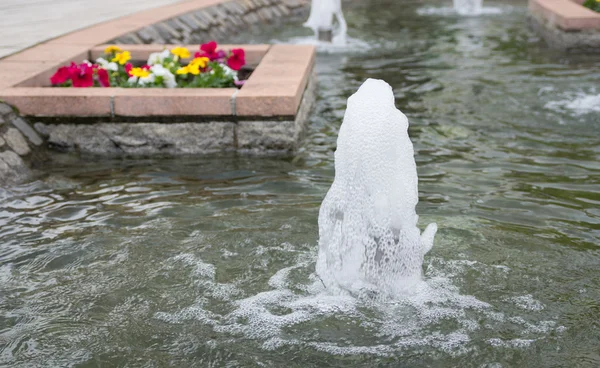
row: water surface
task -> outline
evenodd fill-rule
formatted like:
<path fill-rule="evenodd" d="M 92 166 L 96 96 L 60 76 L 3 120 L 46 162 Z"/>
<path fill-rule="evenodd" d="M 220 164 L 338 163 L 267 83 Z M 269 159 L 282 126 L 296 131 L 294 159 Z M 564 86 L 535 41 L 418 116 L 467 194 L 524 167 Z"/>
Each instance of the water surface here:
<path fill-rule="evenodd" d="M 178 367 L 297 367 L 320 366 L 359 367 L 466 366 L 471 367 L 596 367 L 600 365 L 600 248 L 600 114 L 594 102 L 600 80 L 600 62 L 597 58 L 565 55 L 549 50 L 526 26 L 526 4 L 485 2 L 501 11 L 465 19 L 440 10 L 441 4 L 382 1 L 353 2 L 346 9 L 351 47 L 318 55 L 319 101 L 311 116 L 309 137 L 296 158 L 187 157 L 168 159 L 102 159 L 56 154 L 38 181 L 0 190 L 0 366 L 23 367 L 71 366 Z M 333 179 L 333 152 L 347 97 L 368 77 L 384 79 L 394 87 L 397 105 L 409 118 L 420 179 L 420 203 L 417 209 L 422 224 L 437 222 L 440 230 L 423 266 L 426 284 L 414 293 L 383 304 L 365 298 L 329 296 L 315 275 L 318 207 Z M 299 42 L 309 34 L 297 24 L 231 41 L 254 42 Z"/>

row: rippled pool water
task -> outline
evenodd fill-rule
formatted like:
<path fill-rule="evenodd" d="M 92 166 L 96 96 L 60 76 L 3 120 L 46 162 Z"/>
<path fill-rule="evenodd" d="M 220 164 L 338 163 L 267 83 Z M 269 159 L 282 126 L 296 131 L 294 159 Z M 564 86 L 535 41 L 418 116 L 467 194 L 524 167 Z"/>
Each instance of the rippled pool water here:
<path fill-rule="evenodd" d="M 526 4 L 485 2 L 497 10 L 480 17 L 460 18 L 443 9 L 441 4 L 382 1 L 353 2 L 345 10 L 351 37 L 349 48 L 319 55 L 316 66 L 320 83 L 318 104 L 312 115 L 309 138 L 296 158 L 252 158 L 96 159 L 56 154 L 38 181 L 0 190 L 0 366 L 23 367 L 75 366 L 80 367 L 301 367 L 324 366 L 355 367 L 600 367 L 600 112 L 594 100 L 600 92 L 600 58 L 565 55 L 547 49 L 526 26 Z M 433 250 L 425 257 L 425 284 L 413 293 L 383 304 L 363 298 L 329 296 L 315 275 L 318 207 L 333 179 L 333 152 L 347 97 L 368 77 L 384 79 L 394 86 L 398 106 L 409 117 L 420 178 L 420 214 L 422 224 L 437 222 L 440 229 Z M 297 25 L 263 34 L 249 34 L 236 41 L 298 41 L 308 33 Z"/>

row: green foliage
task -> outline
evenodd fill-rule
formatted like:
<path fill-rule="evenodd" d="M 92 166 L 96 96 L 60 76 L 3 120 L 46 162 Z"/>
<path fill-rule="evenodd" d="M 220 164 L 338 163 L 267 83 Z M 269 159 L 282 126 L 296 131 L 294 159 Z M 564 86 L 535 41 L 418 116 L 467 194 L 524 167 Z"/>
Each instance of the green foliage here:
<path fill-rule="evenodd" d="M 600 0 L 585 0 L 585 3 L 584 1 L 583 6 L 597 12 L 600 12 Z"/>

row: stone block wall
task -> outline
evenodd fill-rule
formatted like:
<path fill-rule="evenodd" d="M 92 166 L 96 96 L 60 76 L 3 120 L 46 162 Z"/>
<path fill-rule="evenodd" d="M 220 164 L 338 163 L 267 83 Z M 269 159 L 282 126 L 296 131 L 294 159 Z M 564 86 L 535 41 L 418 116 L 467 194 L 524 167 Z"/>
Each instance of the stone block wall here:
<path fill-rule="evenodd" d="M 0 186 L 13 184 L 21 181 L 30 176 L 31 172 L 27 162 L 32 156 L 39 155 L 43 143 L 42 139 L 29 124 L 28 122 L 21 117 L 8 105 L 0 102 Z"/>
<path fill-rule="evenodd" d="M 549 21 L 535 14 L 530 14 L 528 18 L 529 24 L 532 29 L 541 36 L 550 47 L 570 53 L 600 53 L 600 31 L 589 30 L 579 31 L 567 31 L 560 29 Z"/>
<path fill-rule="evenodd" d="M 251 27 L 269 24 L 276 24 L 296 19 L 300 20 L 308 16 L 310 0 L 233 0 L 228 2 L 178 16 L 159 23 L 147 26 L 137 31 L 128 33 L 113 40 L 108 43 L 125 44 L 198 44 L 213 40 L 222 41 Z"/>

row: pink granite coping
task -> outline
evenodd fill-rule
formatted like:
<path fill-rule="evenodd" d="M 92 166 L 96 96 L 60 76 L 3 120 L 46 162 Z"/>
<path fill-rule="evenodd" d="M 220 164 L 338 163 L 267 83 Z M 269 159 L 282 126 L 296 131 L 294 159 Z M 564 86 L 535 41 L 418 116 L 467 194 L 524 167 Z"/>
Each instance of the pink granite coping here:
<path fill-rule="evenodd" d="M 551 23 L 556 25 L 560 29 L 567 31 L 600 30 L 600 13 L 596 12 L 584 7 L 575 1 L 567 0 L 529 0 L 529 8 L 530 12 L 546 19 Z"/>
<path fill-rule="evenodd" d="M 195 116 L 235 116 L 258 117 L 295 116 L 313 69 L 316 50 L 314 46 L 292 45 L 221 45 L 224 50 L 241 47 L 247 51 L 249 63 L 256 63 L 257 67 L 241 90 L 233 88 L 188 88 L 184 89 L 140 88 L 71 88 L 49 87 L 49 78 L 59 66 L 68 64 L 72 60 L 36 62 L 29 56 L 22 60 L 0 60 L 0 75 L 6 73 L 7 78 L 14 74 L 11 86 L 0 86 L 0 99 L 16 107 L 22 115 L 40 117 L 137 117 L 160 116 L 174 117 Z M 166 45 L 118 45 L 124 49 L 131 51 L 133 59 L 146 59 L 150 53 L 163 50 Z M 106 44 L 88 50 L 82 54 L 80 49 L 74 48 L 73 52 L 79 52 L 73 60 L 78 62 L 86 58 L 92 60 L 103 54 Z M 28 74 L 32 68 L 38 72 L 34 75 Z"/>
<path fill-rule="evenodd" d="M 193 55 L 196 51 L 200 51 L 199 45 L 178 45 L 139 44 L 133 44 L 129 45 L 121 45 L 120 47 L 130 52 L 133 60 L 147 60 L 151 53 L 160 52 L 166 49 L 172 49 L 178 46 L 186 47 Z M 228 52 L 233 49 L 240 48 L 244 49 L 247 64 L 251 66 L 257 66 L 271 46 L 263 44 L 253 45 L 245 45 L 219 45 L 219 49 Z M 105 44 L 91 48 L 89 56 L 90 60 L 95 60 L 99 57 L 103 57 L 105 48 L 110 44 Z M 182 60 L 186 62 L 190 60 Z"/>
<path fill-rule="evenodd" d="M 123 88 L 49 88 L 49 79 L 59 66 L 68 65 L 71 61 L 94 60 L 102 54 L 107 42 L 120 36 L 181 15 L 231 1 L 227 0 L 189 0 L 144 11 L 79 30 L 35 46 L 0 60 L 0 99 L 17 107 L 22 115 L 44 117 L 65 117 L 122 116 L 126 117 L 145 116 L 202 116 L 294 116 L 298 110 L 309 77 L 314 66 L 315 50 L 313 46 L 269 45 L 220 45 L 225 50 L 240 47 L 245 48 L 248 65 L 257 65 L 256 69 L 242 89 L 179 89 L 175 90 Z M 130 50 L 134 59 L 144 60 L 150 54 L 176 45 L 120 45 L 125 49 Z M 197 49 L 198 45 L 186 46 L 191 49 Z"/>
<path fill-rule="evenodd" d="M 315 47 L 308 45 L 273 45 L 260 63 L 244 86 L 236 96 L 236 113 L 240 116 L 292 116 L 296 113 L 315 63 Z"/>

